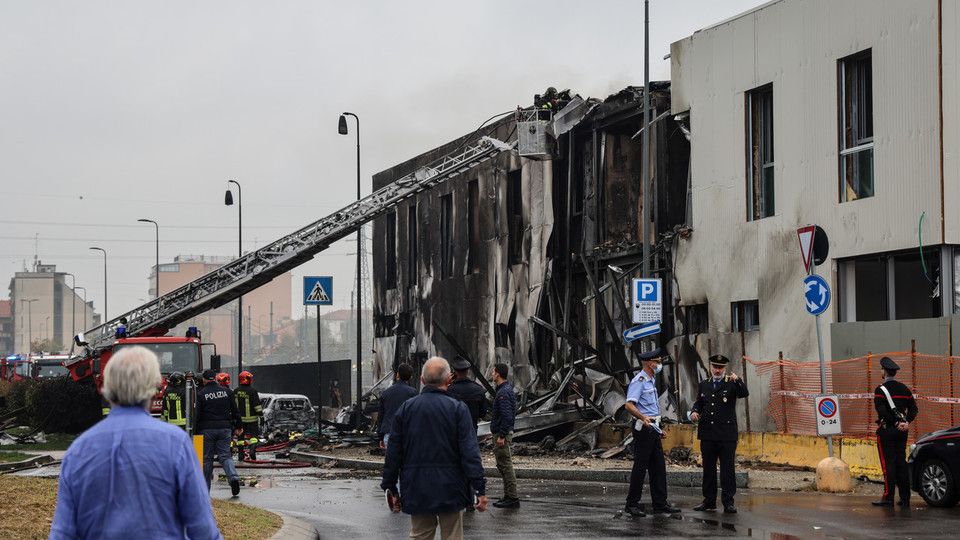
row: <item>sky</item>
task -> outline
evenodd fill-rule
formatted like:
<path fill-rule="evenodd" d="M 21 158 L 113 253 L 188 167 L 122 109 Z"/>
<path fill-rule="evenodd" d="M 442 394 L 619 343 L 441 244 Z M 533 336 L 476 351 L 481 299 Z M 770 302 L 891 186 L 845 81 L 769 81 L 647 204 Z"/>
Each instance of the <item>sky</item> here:
<path fill-rule="evenodd" d="M 148 279 L 154 260 L 154 226 L 136 219 L 153 219 L 159 223 L 161 265 L 179 255 L 235 255 L 237 251 L 237 207 L 223 205 L 228 178 L 243 185 L 243 251 L 255 249 L 351 203 L 356 197 L 355 129 L 351 119 L 349 136 L 337 134 L 339 113 L 350 110 L 360 116 L 362 193 L 370 193 L 371 175 L 469 132 L 490 116 L 528 105 L 549 86 L 600 99 L 643 80 L 643 1 L 596 2 L 503 0 L 467 1 L 230 1 L 180 2 L 0 0 L 0 298 L 6 298 L 10 279 L 35 259 L 74 274 L 99 313 L 103 306 L 103 257 L 89 246 L 107 249 L 110 317 L 132 309 L 148 298 Z M 650 4 L 651 80 L 669 80 L 669 43 L 766 2 L 762 0 L 653 0 Z M 293 306 L 300 306 L 302 275 L 334 275 L 334 308 L 349 308 L 357 244 L 344 239 L 293 272 Z"/>

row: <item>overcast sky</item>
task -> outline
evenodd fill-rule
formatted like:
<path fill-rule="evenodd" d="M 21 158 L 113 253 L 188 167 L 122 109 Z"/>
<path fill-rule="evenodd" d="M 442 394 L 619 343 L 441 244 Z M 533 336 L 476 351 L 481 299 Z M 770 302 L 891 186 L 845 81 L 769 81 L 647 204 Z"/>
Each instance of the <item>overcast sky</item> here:
<path fill-rule="evenodd" d="M 236 178 L 243 186 L 244 250 L 254 249 L 350 203 L 355 197 L 354 127 L 346 138 L 337 134 L 338 115 L 346 110 L 360 115 L 363 193 L 370 193 L 370 175 L 470 131 L 489 116 L 532 103 L 532 96 L 550 86 L 600 98 L 643 80 L 643 1 L 493 1 L 258 1 L 150 2 L 129 0 L 69 2 L 0 0 L 0 290 L 3 299 L 12 274 L 32 265 L 35 250 L 43 262 L 75 275 L 100 313 L 103 306 L 102 257 L 87 247 L 97 245 L 108 249 L 110 313 L 114 317 L 147 299 L 148 277 L 154 258 L 154 226 L 135 221 L 142 217 L 159 221 L 161 264 L 180 254 L 233 255 L 237 252 L 237 210 L 222 203 L 227 179 Z M 651 79 L 669 79 L 669 43 L 760 4 L 765 0 L 655 0 L 651 2 Z M 342 241 L 294 271 L 294 315 L 300 311 L 302 275 L 333 274 L 336 306 L 349 307 L 355 244 Z"/>

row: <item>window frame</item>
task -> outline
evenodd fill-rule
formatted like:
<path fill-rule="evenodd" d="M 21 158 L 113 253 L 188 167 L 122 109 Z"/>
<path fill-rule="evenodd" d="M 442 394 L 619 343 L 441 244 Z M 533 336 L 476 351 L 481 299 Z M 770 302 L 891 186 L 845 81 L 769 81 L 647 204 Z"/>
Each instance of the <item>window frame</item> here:
<path fill-rule="evenodd" d="M 447 193 L 439 197 L 440 203 L 440 221 L 439 225 L 440 229 L 440 278 L 445 279 L 453 276 L 453 265 L 454 220 L 453 193 Z"/>
<path fill-rule="evenodd" d="M 873 74 L 872 49 L 869 48 L 837 60 L 838 120 L 838 185 L 840 202 L 848 202 L 876 196 L 875 135 L 873 97 Z M 868 193 L 857 193 L 865 183 L 860 179 L 863 174 L 859 160 L 860 156 L 869 158 L 869 180 Z M 863 84 L 863 62 L 869 62 L 869 89 Z M 866 127 L 864 123 L 865 117 L 869 122 L 869 136 L 861 136 L 858 132 Z M 852 107 L 848 110 L 848 94 L 854 94 L 850 101 Z M 850 83 L 848 88 L 848 74 L 851 70 Z M 848 167 L 848 160 L 854 160 L 852 164 Z M 851 189 L 851 181 L 854 182 L 855 189 Z M 867 88 L 868 94 L 863 91 Z M 869 106 L 869 111 L 864 110 Z"/>
<path fill-rule="evenodd" d="M 756 298 L 752 300 L 744 300 L 731 302 L 731 332 L 742 332 L 759 331 L 761 328 L 761 324 L 759 308 L 759 302 Z M 755 312 L 755 318 L 748 317 L 747 307 L 754 308 Z"/>
<path fill-rule="evenodd" d="M 776 180 L 775 169 L 775 145 L 774 90 L 772 82 L 745 92 L 746 169 L 747 221 L 754 221 L 775 215 L 775 184 Z M 769 198 L 771 208 L 766 208 L 767 190 L 765 179 L 767 170 L 770 174 Z M 764 160 L 769 156 L 769 161 Z"/>

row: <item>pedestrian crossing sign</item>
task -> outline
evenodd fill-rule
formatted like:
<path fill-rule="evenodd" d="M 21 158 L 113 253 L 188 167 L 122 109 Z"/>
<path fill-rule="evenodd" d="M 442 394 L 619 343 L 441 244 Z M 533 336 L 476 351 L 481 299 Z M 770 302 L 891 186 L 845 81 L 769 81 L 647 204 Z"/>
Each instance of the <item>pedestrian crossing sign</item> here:
<path fill-rule="evenodd" d="M 333 276 L 305 276 L 303 290 L 303 304 L 308 305 L 327 306 L 333 304 L 332 295 L 333 290 L 332 288 Z"/>

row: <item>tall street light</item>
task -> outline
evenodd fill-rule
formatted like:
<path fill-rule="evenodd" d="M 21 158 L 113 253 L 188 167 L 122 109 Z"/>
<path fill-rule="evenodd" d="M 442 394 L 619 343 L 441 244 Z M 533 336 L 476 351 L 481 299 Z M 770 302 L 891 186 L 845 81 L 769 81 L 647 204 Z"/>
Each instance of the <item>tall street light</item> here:
<path fill-rule="evenodd" d="M 235 184 L 237 191 L 238 220 L 238 258 L 242 257 L 242 193 L 240 184 L 235 180 L 229 180 L 224 200 L 225 205 L 230 206 L 234 204 L 232 193 L 229 188 L 229 184 Z M 242 295 L 238 299 L 237 322 L 238 320 L 237 335 L 237 365 L 238 373 L 243 371 L 242 362 L 242 340 L 243 318 L 242 305 L 243 307 Z"/>
<path fill-rule="evenodd" d="M 20 299 L 21 306 L 25 303 L 27 303 L 28 309 L 28 342 L 27 349 L 28 357 L 32 349 L 32 303 L 39 300 L 35 298 L 33 299 Z"/>
<path fill-rule="evenodd" d="M 70 276 L 72 279 L 71 291 L 72 303 L 72 318 L 70 339 L 71 341 L 76 334 L 76 326 L 75 328 L 76 316 L 75 318 L 76 312 L 75 307 L 76 293 L 75 276 L 71 273 L 64 273 L 64 275 Z"/>
<path fill-rule="evenodd" d="M 103 253 L 104 263 L 104 304 L 103 323 L 105 324 L 109 320 L 108 316 L 107 301 L 108 297 L 107 288 L 107 253 L 105 249 L 98 247 L 91 247 L 88 249 L 99 251 Z"/>
<path fill-rule="evenodd" d="M 155 276 L 155 298 L 159 297 L 159 230 L 158 223 L 153 220 L 141 218 L 137 220 L 138 222 L 151 223 L 155 226 L 155 270 L 154 268 Z"/>
<path fill-rule="evenodd" d="M 357 261 L 356 265 L 357 275 L 357 288 L 356 303 L 357 307 L 356 354 L 356 422 L 355 427 L 359 428 L 362 409 L 361 405 L 362 385 L 362 289 L 361 274 L 362 234 L 362 225 L 357 232 Z M 356 114 L 349 112 L 343 112 L 339 118 L 338 129 L 339 134 L 344 135 L 348 134 L 347 116 L 352 116 L 356 123 L 357 182 L 357 201 L 361 199 L 360 146 L 360 140 L 359 119 Z"/>

